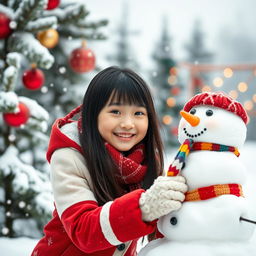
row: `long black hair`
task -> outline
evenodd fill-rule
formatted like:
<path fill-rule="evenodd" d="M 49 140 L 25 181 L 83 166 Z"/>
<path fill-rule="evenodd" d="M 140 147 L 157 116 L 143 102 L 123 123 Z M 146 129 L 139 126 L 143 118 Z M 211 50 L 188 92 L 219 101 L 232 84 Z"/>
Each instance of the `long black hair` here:
<path fill-rule="evenodd" d="M 159 130 L 159 125 L 150 91 L 146 83 L 141 77 L 131 70 L 127 68 L 123 69 L 116 67 L 110 67 L 101 71 L 92 79 L 84 96 L 81 114 L 82 118 L 82 131 L 80 134 L 80 142 L 84 153 L 84 157 L 90 174 L 92 179 L 94 193 L 99 205 L 103 204 L 118 197 L 122 194 L 122 190 L 120 186 L 117 182 L 114 175 L 117 167 L 112 160 L 105 147 L 104 142 L 98 130 L 98 116 L 100 112 L 110 99 L 114 98 L 123 103 L 142 105 L 147 109 L 149 123 L 147 133 L 143 141 L 145 145 L 145 163 L 148 167 L 142 186 L 145 189 L 149 188 L 156 177 L 162 174 L 163 170 L 163 147 Z"/>

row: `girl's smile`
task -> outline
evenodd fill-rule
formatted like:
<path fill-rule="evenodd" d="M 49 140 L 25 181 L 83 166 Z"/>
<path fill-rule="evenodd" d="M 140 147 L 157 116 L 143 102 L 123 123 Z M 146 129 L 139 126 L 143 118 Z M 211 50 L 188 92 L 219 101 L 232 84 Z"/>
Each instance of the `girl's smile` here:
<path fill-rule="evenodd" d="M 114 132 L 114 134 L 118 137 L 119 137 L 120 140 L 128 141 L 134 136 L 136 135 L 132 133 L 126 133 L 122 132 L 118 133 L 120 132 Z"/>
<path fill-rule="evenodd" d="M 148 125 L 148 117 L 146 108 L 142 106 L 123 104 L 113 102 L 107 104 L 100 112 L 98 118 L 98 129 L 100 134 L 104 140 L 114 146 L 117 150 L 122 151 L 128 151 L 134 146 L 139 143 L 143 140 L 147 133 Z"/>

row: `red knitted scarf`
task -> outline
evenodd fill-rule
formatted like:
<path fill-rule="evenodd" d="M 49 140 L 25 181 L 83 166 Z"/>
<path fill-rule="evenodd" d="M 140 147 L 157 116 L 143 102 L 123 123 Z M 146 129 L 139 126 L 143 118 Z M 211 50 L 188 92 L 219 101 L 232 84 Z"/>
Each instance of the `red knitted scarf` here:
<path fill-rule="evenodd" d="M 116 174 L 116 177 L 119 183 L 129 185 L 130 190 L 133 190 L 141 187 L 141 183 L 145 175 L 147 170 L 147 166 L 142 164 L 144 160 L 144 154 L 145 148 L 143 144 L 139 144 L 133 148 L 132 152 L 127 156 L 125 156 L 120 152 L 108 143 L 104 143 L 107 149 L 113 160 L 117 166 L 119 171 L 120 172 Z"/>

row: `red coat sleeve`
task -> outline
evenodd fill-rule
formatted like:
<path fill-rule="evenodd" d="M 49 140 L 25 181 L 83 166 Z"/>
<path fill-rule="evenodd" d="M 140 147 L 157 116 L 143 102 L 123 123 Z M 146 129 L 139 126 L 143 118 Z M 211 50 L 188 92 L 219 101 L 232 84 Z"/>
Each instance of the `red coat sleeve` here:
<path fill-rule="evenodd" d="M 133 240 L 153 232 L 156 227 L 156 221 L 150 222 L 142 222 L 141 211 L 139 207 L 139 200 L 141 193 L 145 190 L 139 189 L 127 194 L 113 201 L 107 203 L 100 208 L 95 201 L 85 201 L 77 203 L 66 209 L 62 214 L 61 219 L 66 231 L 74 244 L 80 249 L 85 252 L 90 253 L 97 251 L 106 249 L 128 241 Z"/>

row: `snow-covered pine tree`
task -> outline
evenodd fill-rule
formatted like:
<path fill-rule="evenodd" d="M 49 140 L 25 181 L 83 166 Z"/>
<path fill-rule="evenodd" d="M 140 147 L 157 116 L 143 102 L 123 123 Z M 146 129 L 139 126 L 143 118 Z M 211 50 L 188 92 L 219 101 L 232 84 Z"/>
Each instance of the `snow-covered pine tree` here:
<path fill-rule="evenodd" d="M 187 59 L 190 63 L 195 64 L 211 63 L 213 59 L 213 53 L 209 50 L 207 48 L 205 44 L 205 36 L 202 29 L 202 25 L 200 20 L 196 20 L 194 23 L 192 31 L 190 38 L 185 46 L 185 48 L 187 52 Z M 200 74 L 195 74 L 195 75 L 192 82 L 194 89 L 194 94 L 199 93 L 200 93 L 202 88 L 203 84 L 207 83 L 208 79 L 208 78 L 207 74 L 202 74 L 198 73 Z"/>
<path fill-rule="evenodd" d="M 71 100 L 67 96 L 60 105 L 59 99 L 63 96 L 57 93 L 57 89 L 46 95 L 46 91 L 51 89 L 50 85 L 54 83 L 54 88 L 58 88 L 65 81 L 67 85 L 74 85 L 75 78 L 68 65 L 68 57 L 64 53 L 63 47 L 70 47 L 68 43 L 75 41 L 69 39 L 104 39 L 103 35 L 97 31 L 98 27 L 106 25 L 106 21 L 88 23 L 86 19 L 89 13 L 83 4 L 70 1 L 48 0 L 0 0 L 0 110 L 1 114 L 0 123 L 0 236 L 16 237 L 24 235 L 34 237 L 38 237 L 42 231 L 42 227 L 50 217 L 53 206 L 53 202 L 49 180 L 48 171 L 45 160 L 45 152 L 48 142 L 47 129 L 49 117 L 48 111 L 55 105 L 66 107 Z M 74 107 L 78 102 L 73 93 L 72 98 Z M 56 72 L 61 68 L 68 72 Z M 41 88 L 41 92 L 33 90 Z M 32 68 L 27 67 L 33 63 Z M 45 86 L 41 87 L 45 80 Z M 39 101 L 45 108 L 40 106 Z M 57 55 L 63 57 L 58 59 Z M 29 68 L 29 72 L 24 71 Z"/>
<path fill-rule="evenodd" d="M 173 57 L 171 51 L 171 39 L 169 34 L 168 23 L 167 18 L 164 16 L 162 26 L 161 36 L 156 46 L 152 55 L 154 63 L 155 68 L 151 75 L 152 79 L 152 85 L 154 92 L 156 100 L 156 106 L 163 128 L 163 138 L 165 146 L 168 147 L 172 145 L 177 145 L 178 141 L 176 136 L 178 123 L 180 118 L 179 113 L 182 108 L 184 102 L 183 101 L 182 93 L 183 89 L 179 76 L 177 72 L 176 62 Z"/>
<path fill-rule="evenodd" d="M 116 46 L 114 54 L 108 56 L 109 61 L 114 65 L 116 65 L 122 68 L 132 68 L 130 69 L 138 70 L 139 66 L 136 59 L 131 46 L 131 40 L 132 36 L 138 34 L 138 31 L 131 30 L 129 27 L 129 8 L 128 1 L 123 1 L 122 6 L 120 21 L 117 28 L 116 27 L 115 38 L 114 37 Z"/>

